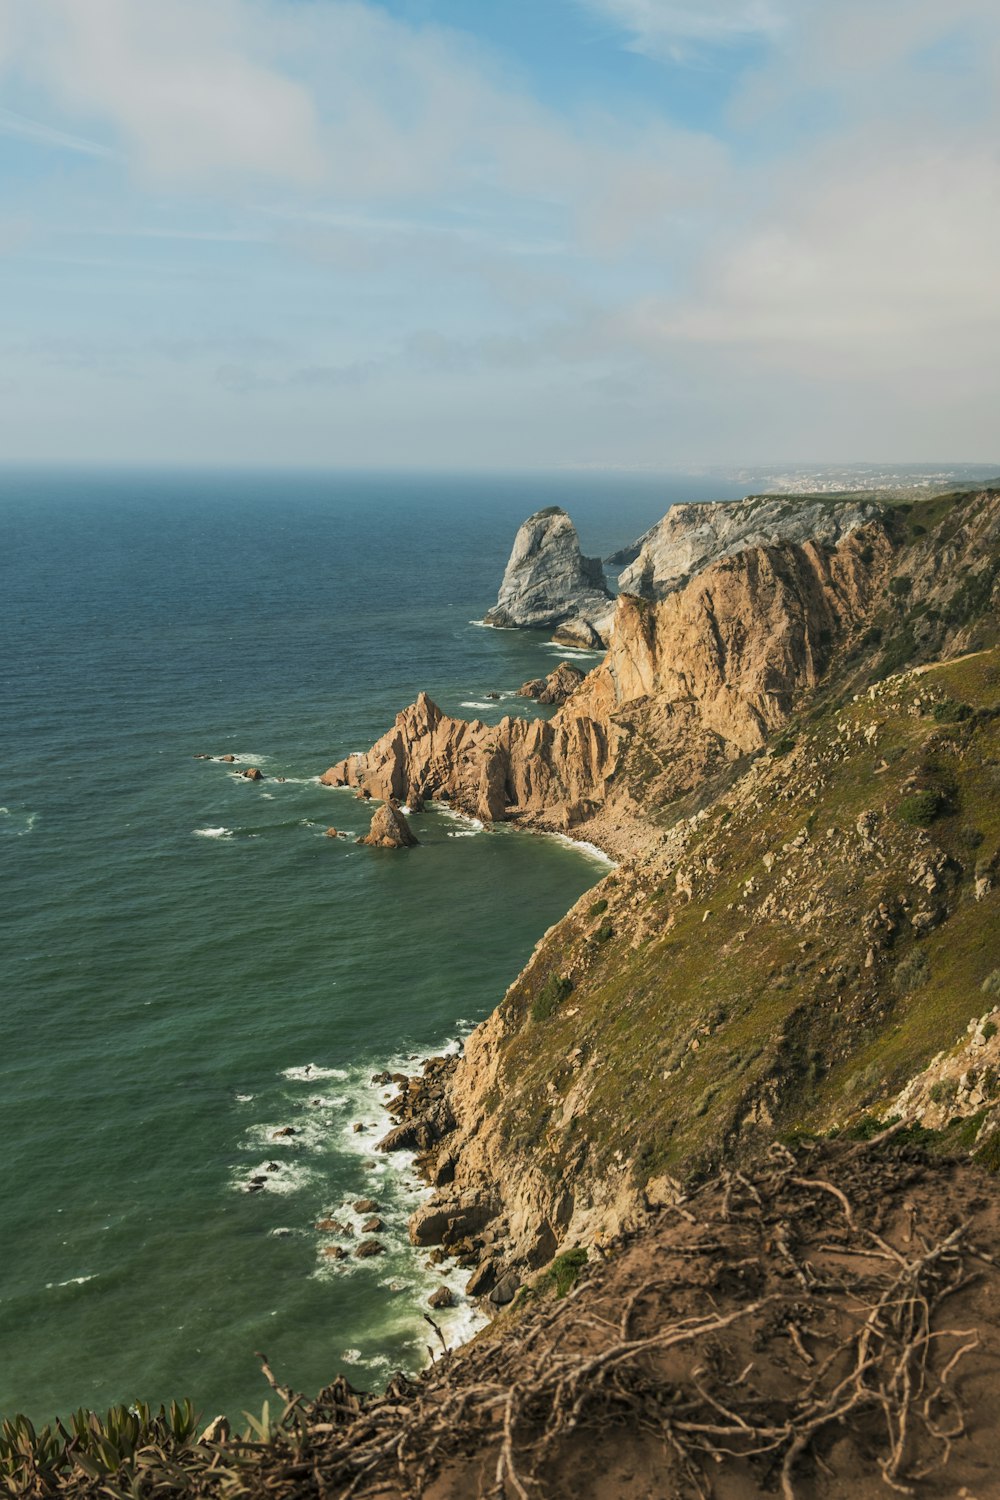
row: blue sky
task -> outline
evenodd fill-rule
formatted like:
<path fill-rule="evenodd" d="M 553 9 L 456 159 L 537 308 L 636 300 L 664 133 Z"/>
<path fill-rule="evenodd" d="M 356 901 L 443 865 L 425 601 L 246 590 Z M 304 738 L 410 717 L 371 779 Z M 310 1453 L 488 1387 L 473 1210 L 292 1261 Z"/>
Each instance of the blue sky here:
<path fill-rule="evenodd" d="M 992 460 L 997 454 L 1000 197 L 1000 14 L 994 0 L 198 0 L 0 0 L 0 458 L 11 461 L 249 463 L 436 468 L 592 466 L 662 469 L 717 463 Z"/>

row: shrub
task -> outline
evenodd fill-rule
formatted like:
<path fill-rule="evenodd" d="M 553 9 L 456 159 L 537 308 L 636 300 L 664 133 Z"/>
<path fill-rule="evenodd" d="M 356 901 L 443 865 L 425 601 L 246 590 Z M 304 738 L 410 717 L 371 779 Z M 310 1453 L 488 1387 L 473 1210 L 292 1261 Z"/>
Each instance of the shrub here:
<path fill-rule="evenodd" d="M 557 1299 L 565 1297 L 572 1288 L 588 1258 L 586 1247 L 577 1247 L 563 1252 L 555 1258 L 540 1279 L 540 1285 L 554 1287 Z"/>
<path fill-rule="evenodd" d="M 1000 969 L 994 969 L 983 981 L 981 985 L 981 992 L 988 996 L 993 996 L 1000 995 Z"/>
<path fill-rule="evenodd" d="M 912 590 L 912 579 L 906 575 L 899 575 L 889 580 L 888 587 L 888 592 L 898 599 L 903 599 L 909 596 Z"/>
<path fill-rule="evenodd" d="M 936 788 L 929 788 L 915 793 L 903 799 L 898 808 L 898 819 L 908 826 L 924 828 L 929 827 L 944 809 L 945 799 L 941 791 Z"/>
<path fill-rule="evenodd" d="M 1000 1173 L 1000 1130 L 994 1129 L 974 1154 L 973 1159 L 992 1174 Z"/>
<path fill-rule="evenodd" d="M 982 1027 L 982 1034 L 985 1041 L 990 1041 L 997 1035 L 998 1031 L 997 1023 L 992 1020 L 988 1020 Z"/>
<path fill-rule="evenodd" d="M 588 915 L 592 918 L 602 915 L 608 909 L 608 900 L 603 898 L 594 902 L 589 909 Z"/>
<path fill-rule="evenodd" d="M 613 935 L 614 930 L 610 921 L 604 921 L 594 933 L 595 940 L 599 943 L 606 943 Z"/>
<path fill-rule="evenodd" d="M 933 717 L 936 722 L 942 724 L 963 722 L 972 716 L 972 709 L 969 704 L 950 699 L 946 699 L 935 704 L 933 710 Z"/>
<path fill-rule="evenodd" d="M 531 1006 L 531 1018 L 537 1022 L 542 1022 L 550 1018 L 559 1006 L 573 991 L 573 983 L 568 977 L 551 974 L 545 981 Z"/>
<path fill-rule="evenodd" d="M 955 1096 L 957 1092 L 957 1082 L 953 1079 L 939 1079 L 931 1086 L 930 1097 L 935 1104 L 943 1105 L 949 1103 Z"/>
<path fill-rule="evenodd" d="M 930 977 L 930 968 L 926 955 L 922 949 L 913 949 L 895 968 L 892 977 L 893 986 L 900 994 L 910 994 L 925 985 Z"/>
<path fill-rule="evenodd" d="M 797 738 L 794 734 L 786 733 L 781 736 L 772 746 L 771 753 L 772 757 L 782 757 L 790 753 L 795 747 L 797 742 Z"/>

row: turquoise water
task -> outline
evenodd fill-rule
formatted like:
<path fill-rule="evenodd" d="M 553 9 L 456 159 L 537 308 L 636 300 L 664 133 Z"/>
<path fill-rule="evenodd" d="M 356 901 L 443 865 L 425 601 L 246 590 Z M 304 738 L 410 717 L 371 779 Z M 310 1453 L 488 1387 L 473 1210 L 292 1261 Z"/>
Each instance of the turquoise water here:
<path fill-rule="evenodd" d="M 556 840 L 484 830 L 437 809 L 414 820 L 419 849 L 377 852 L 323 836 L 330 823 L 358 835 L 368 821 L 351 794 L 319 786 L 315 777 L 337 758 L 372 742 L 422 687 L 448 710 L 487 718 L 537 709 L 517 699 L 487 700 L 552 666 L 560 654 L 540 635 L 488 631 L 469 623 L 492 602 L 516 524 L 539 504 L 566 503 L 589 550 L 609 552 L 661 515 L 668 499 L 735 493 L 697 480 L 445 480 L 277 475 L 6 474 L 0 475 L 0 607 L 3 745 L 0 832 L 4 940 L 0 1088 L 4 1199 L 0 1223 L 0 1413 L 24 1410 L 39 1420 L 80 1405 L 189 1395 L 206 1414 L 257 1407 L 266 1393 L 253 1351 L 265 1350 L 283 1380 L 312 1391 L 343 1370 L 361 1387 L 423 1362 L 428 1331 L 420 1310 L 439 1278 L 406 1244 L 405 1221 L 419 1191 L 399 1161 L 376 1158 L 371 1148 L 384 1117 L 371 1072 L 453 1045 L 494 1006 L 541 934 L 603 871 L 590 857 Z M 379 1202 L 389 1253 L 373 1261 L 330 1262 L 316 1220 L 364 1196 Z M 258 785 L 197 754 L 234 754 L 266 773 Z M 467 1307 L 444 1316 L 451 1338 L 468 1326 Z"/>

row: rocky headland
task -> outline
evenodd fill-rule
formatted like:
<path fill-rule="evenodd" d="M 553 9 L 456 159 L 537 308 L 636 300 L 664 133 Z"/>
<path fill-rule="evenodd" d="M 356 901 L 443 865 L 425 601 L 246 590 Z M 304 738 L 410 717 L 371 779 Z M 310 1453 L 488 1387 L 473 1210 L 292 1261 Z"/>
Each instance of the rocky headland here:
<path fill-rule="evenodd" d="M 395 1141 L 420 1142 L 420 1168 L 437 1192 L 413 1222 L 415 1243 L 437 1242 L 474 1265 L 468 1293 L 501 1307 L 563 1248 L 635 1229 L 690 1178 L 753 1155 L 789 1123 L 828 1130 L 867 1111 L 943 1090 L 981 1115 L 971 1142 L 979 1150 L 1000 1118 L 966 1066 L 910 1083 L 966 1037 L 967 1023 L 990 1029 L 980 987 L 997 983 L 981 934 L 997 935 L 993 880 L 1000 857 L 994 798 L 1000 671 L 995 655 L 1000 493 L 937 497 L 921 506 L 819 505 L 812 514 L 824 537 L 733 545 L 729 521 L 698 520 L 699 535 L 716 535 L 724 552 L 657 600 L 626 593 L 617 599 L 607 654 L 548 722 L 506 718 L 497 726 L 449 718 L 422 694 L 371 751 L 333 766 L 323 779 L 388 798 L 439 797 L 478 817 L 571 833 L 598 843 L 624 862 L 542 939 L 528 966 L 458 1059 L 442 1059 L 394 1103 Z M 939 943 L 969 972 L 943 1007 L 925 990 Z"/>

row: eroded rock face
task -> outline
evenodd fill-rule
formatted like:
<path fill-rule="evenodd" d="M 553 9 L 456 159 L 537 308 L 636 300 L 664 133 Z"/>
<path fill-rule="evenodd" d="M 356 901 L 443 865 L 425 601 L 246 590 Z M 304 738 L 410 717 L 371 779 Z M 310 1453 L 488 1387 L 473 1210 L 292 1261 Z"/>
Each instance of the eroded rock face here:
<path fill-rule="evenodd" d="M 686 587 L 657 603 L 620 595 L 608 654 L 549 722 L 506 717 L 496 726 L 448 717 L 424 693 L 397 717 L 394 727 L 364 756 L 353 756 L 327 770 L 323 783 L 356 787 L 380 798 L 407 801 L 418 792 L 488 821 L 516 818 L 563 831 L 581 826 L 609 808 L 624 817 L 642 815 L 633 788 L 643 784 L 659 802 L 692 786 L 712 765 L 757 750 L 790 713 L 796 694 L 817 684 L 834 647 L 862 619 L 892 547 L 882 527 L 873 524 L 832 552 L 819 544 L 751 549 L 713 565 Z"/>
<path fill-rule="evenodd" d="M 866 503 L 836 503 L 764 496 L 736 502 L 674 504 L 661 520 L 629 547 L 615 553 L 609 561 L 627 564 L 619 578 L 619 590 L 657 600 L 676 590 L 711 563 L 751 547 L 775 546 L 783 542 L 838 544 L 843 537 L 880 515 L 879 506 Z"/>
<path fill-rule="evenodd" d="M 369 834 L 358 842 L 372 847 L 389 848 L 411 847 L 417 845 L 418 841 L 403 814 L 389 800 L 378 808 L 373 816 Z"/>
<path fill-rule="evenodd" d="M 606 644 L 613 614 L 613 600 L 607 588 L 600 559 L 583 557 L 576 529 L 568 514 L 559 507 L 547 507 L 528 518 L 519 528 L 500 589 L 497 604 L 485 615 L 485 623 L 501 627 L 560 628 L 557 638 L 569 643 L 595 647 Z"/>

